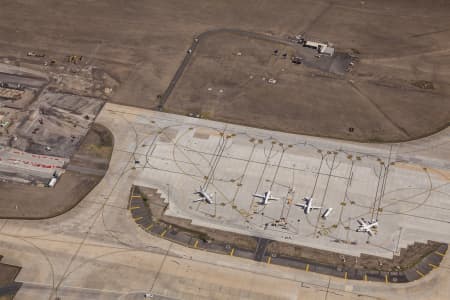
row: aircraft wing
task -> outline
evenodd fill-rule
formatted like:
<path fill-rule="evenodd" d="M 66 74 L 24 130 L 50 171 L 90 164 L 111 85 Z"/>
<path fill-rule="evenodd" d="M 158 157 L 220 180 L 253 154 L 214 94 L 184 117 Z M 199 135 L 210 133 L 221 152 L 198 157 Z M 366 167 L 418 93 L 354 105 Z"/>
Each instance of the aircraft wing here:
<path fill-rule="evenodd" d="M 265 197 L 264 195 L 254 194 L 252 195 L 255 197 L 262 198 L 266 198 Z"/>
<path fill-rule="evenodd" d="M 312 206 L 311 209 L 320 209 L 322 207 L 316 207 Z"/>
<path fill-rule="evenodd" d="M 358 224 L 363 225 L 365 225 L 365 222 L 361 221 L 363 220 L 357 219 Z"/>
<path fill-rule="evenodd" d="M 199 198 L 193 201 L 194 202 L 204 201 L 205 199 L 205 197 L 200 197 L 202 198 Z"/>
<path fill-rule="evenodd" d="M 295 205 L 303 208 L 307 207 L 306 206 L 306 204 L 297 204 Z"/>
<path fill-rule="evenodd" d="M 373 231 L 369 228 L 367 228 L 367 233 L 371 236 L 373 236 Z"/>
<path fill-rule="evenodd" d="M 269 200 L 280 200 L 280 198 L 276 197 L 270 197 Z"/>

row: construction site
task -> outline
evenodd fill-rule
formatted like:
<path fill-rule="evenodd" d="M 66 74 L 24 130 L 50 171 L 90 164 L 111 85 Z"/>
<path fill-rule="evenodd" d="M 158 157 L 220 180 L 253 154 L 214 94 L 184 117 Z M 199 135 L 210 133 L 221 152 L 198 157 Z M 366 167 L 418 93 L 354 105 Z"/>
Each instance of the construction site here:
<path fill-rule="evenodd" d="M 112 91 L 112 87 L 104 87 L 105 77 L 94 80 L 94 72 L 91 66 L 84 64 L 81 56 L 69 56 L 55 67 L 56 61 L 52 59 L 50 66 L 45 55 L 28 52 L 27 57 L 33 58 L 42 70 L 15 66 L 13 62 L 7 59 L 0 66 L 0 177 L 3 181 L 7 181 L 38 186 L 53 186 L 62 175 L 74 154 L 81 144 L 101 109 L 107 96 Z"/>
<path fill-rule="evenodd" d="M 0 216 L 11 218 L 48 218 L 65 212 L 77 204 L 103 177 L 108 167 L 113 145 L 113 138 L 108 130 L 93 122 L 115 87 L 115 81 L 104 72 L 93 67 L 80 56 L 73 55 L 49 57 L 43 53 L 27 52 L 25 61 L 5 57 L 0 65 L 0 184 L 2 192 L 0 194 Z"/>

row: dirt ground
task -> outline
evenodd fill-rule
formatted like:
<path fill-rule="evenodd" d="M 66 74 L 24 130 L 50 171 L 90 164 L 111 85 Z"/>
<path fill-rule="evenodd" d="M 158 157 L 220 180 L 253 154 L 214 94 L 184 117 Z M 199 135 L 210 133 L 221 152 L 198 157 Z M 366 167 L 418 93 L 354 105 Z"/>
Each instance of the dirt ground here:
<path fill-rule="evenodd" d="M 8 300 L 13 299 L 17 291 L 21 287 L 16 285 L 18 284 L 14 282 L 16 278 L 22 267 L 7 264 L 0 262 L 0 295 L 0 300 Z M 3 257 L 0 254 L 0 261 L 1 261 Z"/>
<path fill-rule="evenodd" d="M 0 287 L 5 286 L 8 284 L 13 282 L 17 275 L 20 270 L 20 267 L 0 263 Z"/>
<path fill-rule="evenodd" d="M 164 107 L 165 111 L 183 114 L 199 115 L 205 118 L 288 132 L 353 140 L 380 142 L 408 140 L 428 135 L 445 127 L 450 119 L 450 102 L 445 89 L 416 83 L 413 79 L 409 80 L 402 74 L 388 76 L 388 70 L 382 68 L 376 73 L 366 75 L 360 74 L 359 63 L 355 63 L 352 72 L 341 75 L 325 72 L 313 67 L 314 61 L 300 65 L 292 64 L 289 58 L 293 56 L 304 56 L 305 48 L 284 45 L 276 42 L 257 40 L 236 33 L 218 32 L 201 39 L 187 68 Z M 271 84 L 267 81 L 272 77 L 277 83 Z M 317 62 L 326 58 L 311 58 Z M 282 53 L 286 53 L 288 58 L 283 58 Z M 276 49 L 279 55 L 272 55 Z M 314 53 L 313 49 L 305 51 Z"/>
<path fill-rule="evenodd" d="M 112 134 L 105 128 L 98 124 L 94 123 L 81 145 L 79 149 L 74 155 L 66 170 L 54 188 L 40 187 L 29 185 L 7 182 L 0 182 L 0 218 L 20 218 L 35 219 L 52 217 L 63 213 L 70 209 L 86 196 L 98 183 L 103 177 L 108 167 L 112 151 L 113 141 Z"/>
<path fill-rule="evenodd" d="M 235 117 L 229 120 L 263 127 L 268 124 L 275 129 L 283 129 L 284 118 L 290 131 L 354 139 L 375 141 L 413 139 L 440 129 L 448 124 L 449 116 L 450 30 L 450 2 L 445 0 L 419 1 L 400 0 L 364 1 L 341 0 L 335 1 L 284 0 L 242 1 L 232 0 L 208 2 L 197 0 L 187 2 L 177 0 L 124 2 L 119 0 L 71 1 L 44 0 L 40 1 L 19 1 L 7 0 L 2 3 L 0 14 L 2 20 L 0 54 L 3 58 L 21 56 L 23 65 L 43 64 L 36 58 L 25 57 L 28 51 L 44 52 L 47 58 L 57 60 L 54 68 L 69 55 L 83 55 L 88 63 L 105 70 L 120 83 L 112 96 L 113 102 L 156 109 L 158 102 L 157 96 L 163 94 L 181 62 L 194 36 L 211 29 L 234 28 L 281 37 L 303 33 L 314 39 L 333 42 L 339 51 L 359 53 L 360 61 L 352 74 L 354 83 L 350 84 L 347 78 L 311 78 L 305 73 L 284 74 L 279 86 L 285 81 L 292 84 L 286 93 L 272 91 L 266 96 L 267 88 L 248 95 L 249 89 L 242 89 L 231 80 L 225 94 L 233 91 L 238 94 L 234 107 Z M 216 105 L 209 99 L 203 99 L 202 111 L 215 109 L 214 118 L 221 119 L 232 115 L 231 102 L 221 116 L 218 111 L 226 105 Z M 411 84 L 418 81 L 430 81 L 435 89 L 422 89 Z M 209 78 L 200 77 L 198 83 L 210 84 Z M 235 73 L 229 72 L 227 76 L 237 76 L 249 66 Z M 273 120 L 265 115 L 269 110 L 276 115 Z M 351 125 L 355 128 L 353 135 L 346 131 Z M 221 43 L 224 48 L 235 45 L 229 44 Z M 199 64 L 192 67 L 210 67 Z M 193 97 L 192 91 L 185 96 Z M 194 78 L 186 78 L 190 83 Z"/>
<path fill-rule="evenodd" d="M 278 242 L 273 242 L 269 244 L 267 251 L 270 253 L 274 253 L 279 256 L 286 256 L 317 263 L 337 266 L 343 268 L 388 271 L 395 271 L 406 270 L 417 265 L 423 258 L 439 248 L 442 244 L 431 241 L 425 244 L 423 243 L 416 243 L 407 247 L 406 249 L 401 249 L 400 256 L 395 256 L 391 259 L 367 255 L 363 254 L 359 257 L 350 256 L 344 255 L 334 252 L 305 247 L 298 246 L 286 243 Z"/>
<path fill-rule="evenodd" d="M 88 169 L 98 170 L 102 176 L 107 171 L 112 153 L 112 149 L 114 142 L 112 134 L 104 127 L 96 123 L 94 123 L 89 132 L 85 137 L 81 145 L 74 156 L 72 158 L 70 168 L 74 168 L 74 166 L 82 167 L 86 170 Z"/>
<path fill-rule="evenodd" d="M 79 146 L 81 141 L 87 133 L 91 124 L 101 109 L 104 102 L 98 99 L 68 94 L 54 93 L 46 91 L 28 108 L 29 113 L 23 117 L 14 133 L 16 138 L 11 140 L 11 146 L 30 153 L 56 156 L 70 158 Z"/>

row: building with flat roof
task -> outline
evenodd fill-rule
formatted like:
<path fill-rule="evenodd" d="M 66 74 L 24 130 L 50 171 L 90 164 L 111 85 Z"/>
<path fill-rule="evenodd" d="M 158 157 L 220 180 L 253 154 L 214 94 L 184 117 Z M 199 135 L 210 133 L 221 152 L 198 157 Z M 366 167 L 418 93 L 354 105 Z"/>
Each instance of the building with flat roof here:
<path fill-rule="evenodd" d="M 305 41 L 304 43 L 304 47 L 308 47 L 310 48 L 317 49 L 317 50 L 319 53 L 328 55 L 333 56 L 334 54 L 334 48 L 329 46 L 328 44 L 318 42 L 310 41 Z"/>
<path fill-rule="evenodd" d="M 328 55 L 333 56 L 334 54 L 334 48 L 332 47 L 330 47 L 327 45 L 323 46 L 319 46 L 318 50 L 319 52 L 319 53 Z"/>

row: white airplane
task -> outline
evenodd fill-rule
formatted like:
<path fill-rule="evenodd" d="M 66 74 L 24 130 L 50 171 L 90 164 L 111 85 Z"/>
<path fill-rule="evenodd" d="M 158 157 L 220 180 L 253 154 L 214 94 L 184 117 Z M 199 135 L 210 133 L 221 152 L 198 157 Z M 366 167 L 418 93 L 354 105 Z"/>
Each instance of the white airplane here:
<path fill-rule="evenodd" d="M 212 204 L 213 202 L 213 196 L 212 194 L 208 194 L 206 189 L 200 186 L 200 189 L 197 191 L 193 193 L 196 194 L 200 195 L 200 198 L 196 200 L 193 201 L 195 202 L 204 201 L 208 203 L 208 204 Z"/>
<path fill-rule="evenodd" d="M 267 205 L 270 200 L 278 200 L 280 199 L 276 197 L 272 197 L 271 192 L 269 189 L 268 191 L 261 195 L 259 194 L 253 194 L 253 196 L 261 199 L 260 205 Z"/>
<path fill-rule="evenodd" d="M 304 210 L 305 214 L 309 214 L 312 210 L 319 209 L 322 207 L 318 207 L 312 206 L 313 198 L 309 197 L 305 197 L 303 200 L 306 202 L 303 204 L 295 204 L 298 206 L 302 207 Z"/>
<path fill-rule="evenodd" d="M 377 220 L 367 221 L 366 221 L 362 218 L 360 219 L 358 219 L 357 222 L 359 223 L 359 227 L 355 230 L 358 232 L 366 232 L 371 236 L 373 236 L 374 232 L 373 233 L 372 228 L 378 227 L 378 224 Z"/>

